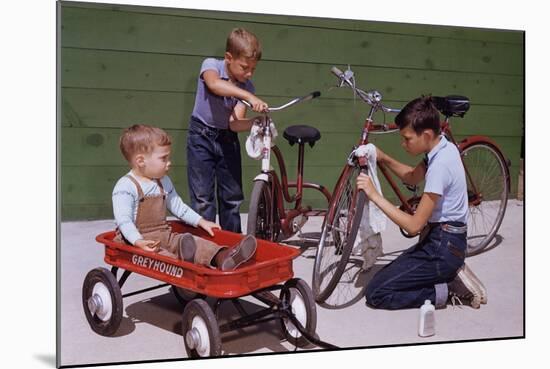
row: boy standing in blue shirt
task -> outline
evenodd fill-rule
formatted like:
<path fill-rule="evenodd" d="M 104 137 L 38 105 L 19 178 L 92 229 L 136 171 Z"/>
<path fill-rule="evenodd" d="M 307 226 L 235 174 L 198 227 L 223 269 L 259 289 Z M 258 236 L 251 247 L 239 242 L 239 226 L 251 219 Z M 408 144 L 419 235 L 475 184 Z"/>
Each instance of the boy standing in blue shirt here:
<path fill-rule="evenodd" d="M 486 289 L 465 263 L 468 203 L 466 178 L 458 149 L 440 133 L 439 113 L 430 96 L 415 99 L 407 104 L 395 119 L 403 139 L 402 145 L 407 152 L 412 155 L 426 154 L 424 161 L 414 168 L 399 162 L 377 149 L 377 160 L 383 163 L 405 183 L 415 185 L 425 179 L 424 193 L 414 215 L 407 214 L 392 204 L 377 192 L 368 176 L 361 174 L 357 180 L 358 188 L 365 191 L 369 200 L 373 201 L 392 221 L 410 234 L 421 233 L 419 242 L 406 251 L 376 274 L 366 288 L 366 302 L 374 308 L 391 309 L 413 308 L 421 306 L 425 300 L 430 300 L 438 308 L 444 307 L 448 300 L 456 300 L 476 308 L 487 301 Z"/>
<path fill-rule="evenodd" d="M 261 57 L 261 46 L 256 36 L 244 29 L 238 28 L 231 31 L 227 40 L 226 51 L 222 60 L 208 58 L 204 60 L 199 75 L 195 103 L 190 121 L 187 141 L 188 179 L 192 208 L 207 220 L 215 221 L 216 213 L 216 197 L 219 210 L 219 221 L 222 229 L 240 233 L 241 227 L 239 209 L 244 198 L 242 188 L 242 174 L 240 148 L 237 132 L 251 130 L 253 119 L 245 119 L 246 107 L 238 99 L 244 100 L 250 103 L 254 111 L 261 112 L 268 108 L 267 104 L 254 95 L 255 89 L 250 80 Z"/>

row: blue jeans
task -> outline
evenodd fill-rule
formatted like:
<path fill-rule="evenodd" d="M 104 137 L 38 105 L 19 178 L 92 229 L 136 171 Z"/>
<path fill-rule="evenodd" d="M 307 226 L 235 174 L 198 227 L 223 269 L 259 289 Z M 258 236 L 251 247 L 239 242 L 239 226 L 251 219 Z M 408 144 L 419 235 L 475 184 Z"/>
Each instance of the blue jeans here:
<path fill-rule="evenodd" d="M 187 168 L 188 180 L 191 202 L 191 207 L 207 220 L 215 221 L 216 215 L 216 197 L 219 210 L 219 219 L 222 229 L 235 232 L 241 233 L 240 206 L 244 198 L 242 188 L 242 175 L 240 145 L 237 133 L 227 130 L 211 128 L 196 120 L 192 117 L 190 121 L 187 142 L 187 158 L 188 164 Z"/>
<path fill-rule="evenodd" d="M 375 308 L 395 310 L 399 309 L 420 307 L 425 300 L 429 300 L 438 308 L 444 307 L 447 301 L 448 295 L 447 283 L 453 280 L 459 268 L 463 265 L 466 251 L 466 233 L 457 233 L 444 230 L 441 224 L 434 224 L 428 233 L 421 241 L 404 252 L 397 258 L 378 272 L 369 283 L 365 292 L 367 304 Z M 463 224 L 455 222 L 449 222 L 450 225 L 458 226 Z"/>

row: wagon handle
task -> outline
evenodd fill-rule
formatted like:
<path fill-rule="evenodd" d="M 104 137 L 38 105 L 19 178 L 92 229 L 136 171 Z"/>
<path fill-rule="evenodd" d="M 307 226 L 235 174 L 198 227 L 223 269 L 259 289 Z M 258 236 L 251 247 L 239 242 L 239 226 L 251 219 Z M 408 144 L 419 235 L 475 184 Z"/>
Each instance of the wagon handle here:
<path fill-rule="evenodd" d="M 314 337 L 306 331 L 302 324 L 298 320 L 293 313 L 288 311 L 283 310 L 280 312 L 287 316 L 287 317 L 303 336 L 311 343 L 319 347 L 327 349 L 338 349 L 339 347 L 323 341 Z"/>

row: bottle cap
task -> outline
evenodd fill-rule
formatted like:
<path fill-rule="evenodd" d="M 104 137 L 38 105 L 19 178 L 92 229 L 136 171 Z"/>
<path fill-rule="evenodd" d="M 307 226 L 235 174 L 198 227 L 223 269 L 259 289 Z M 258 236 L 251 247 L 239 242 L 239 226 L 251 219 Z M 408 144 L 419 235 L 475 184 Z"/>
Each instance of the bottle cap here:
<path fill-rule="evenodd" d="M 431 300 L 425 300 L 424 304 L 427 305 L 431 304 Z"/>

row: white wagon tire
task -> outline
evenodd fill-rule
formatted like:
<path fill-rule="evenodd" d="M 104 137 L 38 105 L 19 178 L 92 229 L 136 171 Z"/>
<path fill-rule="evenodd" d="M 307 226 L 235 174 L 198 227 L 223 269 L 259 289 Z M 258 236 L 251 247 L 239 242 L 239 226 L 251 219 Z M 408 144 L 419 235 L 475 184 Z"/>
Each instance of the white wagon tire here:
<path fill-rule="evenodd" d="M 285 283 L 281 292 L 280 298 L 283 303 L 288 303 L 292 313 L 304 328 L 306 332 L 312 336 L 316 335 L 315 334 L 317 318 L 315 302 L 312 291 L 305 281 L 298 278 L 289 280 Z M 307 346 L 309 342 L 288 318 L 281 318 L 281 327 L 284 335 L 287 340 L 296 346 L 301 347 Z"/>
<path fill-rule="evenodd" d="M 182 333 L 187 354 L 189 358 L 195 358 L 217 356 L 221 356 L 221 336 L 215 315 L 207 302 L 201 299 L 194 299 L 187 304 L 183 312 Z"/>
<path fill-rule="evenodd" d="M 82 290 L 82 302 L 86 318 L 92 330 L 101 335 L 106 336 L 110 336 L 114 334 L 119 327 L 122 320 L 123 309 L 122 296 L 120 287 L 114 275 L 108 270 L 104 268 L 97 268 L 90 271 L 85 277 Z"/>

